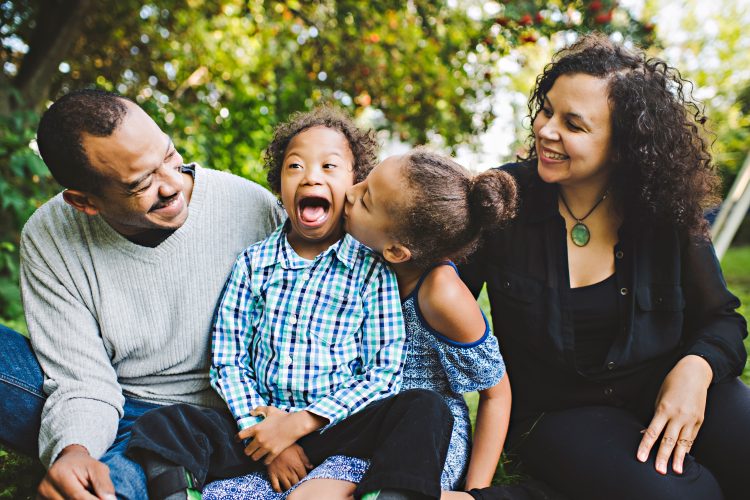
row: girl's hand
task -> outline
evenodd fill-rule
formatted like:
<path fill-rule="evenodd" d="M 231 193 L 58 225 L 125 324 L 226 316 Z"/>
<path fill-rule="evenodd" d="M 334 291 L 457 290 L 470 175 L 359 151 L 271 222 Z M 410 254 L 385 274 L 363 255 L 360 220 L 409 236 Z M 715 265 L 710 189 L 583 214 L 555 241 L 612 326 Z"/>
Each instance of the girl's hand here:
<path fill-rule="evenodd" d="M 283 451 L 296 442 L 300 438 L 325 425 L 328 420 L 306 411 L 288 413 L 272 406 L 259 406 L 250 413 L 254 416 L 263 416 L 264 420 L 239 432 L 236 436 L 238 440 L 251 439 L 250 443 L 245 449 L 245 454 L 255 461 L 263 460 L 267 466 Z"/>
<path fill-rule="evenodd" d="M 710 365 L 701 356 L 689 355 L 681 359 L 667 375 L 656 398 L 655 413 L 640 443 L 637 454 L 637 459 L 642 462 L 646 461 L 652 448 L 661 435 L 662 437 L 656 457 L 655 469 L 662 474 L 666 474 L 668 458 L 674 453 L 672 467 L 675 473 L 679 474 L 683 472 L 684 457 L 689 451 L 704 419 L 707 394 L 713 375 Z"/>
<path fill-rule="evenodd" d="M 272 487 L 275 491 L 280 493 L 289 489 L 303 479 L 313 467 L 300 445 L 294 444 L 281 452 L 282 453 L 267 466 L 267 470 Z"/>

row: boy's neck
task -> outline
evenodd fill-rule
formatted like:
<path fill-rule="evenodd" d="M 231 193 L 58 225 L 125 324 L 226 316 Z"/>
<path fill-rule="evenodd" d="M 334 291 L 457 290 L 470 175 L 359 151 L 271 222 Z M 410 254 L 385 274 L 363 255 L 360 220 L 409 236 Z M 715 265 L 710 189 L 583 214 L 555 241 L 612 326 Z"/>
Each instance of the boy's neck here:
<path fill-rule="evenodd" d="M 407 262 L 394 264 L 390 264 L 396 275 L 399 288 L 399 292 L 401 300 L 407 297 L 415 288 L 424 270 L 416 267 L 408 261 Z"/>
<path fill-rule="evenodd" d="M 290 245 L 297 255 L 308 260 L 313 260 L 319 255 L 324 252 L 334 244 L 344 237 L 344 233 L 343 228 L 339 227 L 336 231 L 319 240 L 313 241 L 301 238 L 293 229 L 289 230 L 286 236 Z"/>

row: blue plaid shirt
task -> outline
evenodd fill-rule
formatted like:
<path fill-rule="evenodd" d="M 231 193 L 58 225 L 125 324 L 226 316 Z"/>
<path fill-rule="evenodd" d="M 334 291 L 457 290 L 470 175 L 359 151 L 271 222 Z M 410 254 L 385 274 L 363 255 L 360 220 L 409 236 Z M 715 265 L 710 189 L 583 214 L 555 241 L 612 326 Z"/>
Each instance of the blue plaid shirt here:
<path fill-rule="evenodd" d="M 242 430 L 262 420 L 249 414 L 256 406 L 271 405 L 289 411 L 307 410 L 329 420 L 327 428 L 374 401 L 396 393 L 400 390 L 405 335 L 397 282 L 394 274 L 381 259 L 348 234 L 311 261 L 297 255 L 286 240 L 286 223 L 266 239 L 251 246 L 238 257 L 221 298 L 214 322 L 212 343 L 213 359 L 210 375 L 212 385 L 222 395 Z"/>

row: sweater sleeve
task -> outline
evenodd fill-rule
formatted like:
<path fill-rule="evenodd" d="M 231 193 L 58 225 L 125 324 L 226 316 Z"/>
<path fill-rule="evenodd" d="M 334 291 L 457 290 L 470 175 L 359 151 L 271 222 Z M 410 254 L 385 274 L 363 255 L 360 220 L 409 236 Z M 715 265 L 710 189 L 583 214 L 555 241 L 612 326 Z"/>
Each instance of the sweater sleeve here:
<path fill-rule="evenodd" d="M 728 290 L 712 245 L 706 241 L 697 242 L 693 241 L 683 245 L 683 288 L 686 294 L 685 323 L 688 334 L 686 354 L 698 355 L 708 362 L 713 372 L 713 382 L 718 382 L 741 375 L 747 356 L 742 340 L 748 335 L 746 321 L 736 310 L 740 305 L 739 300 Z"/>
<path fill-rule="evenodd" d="M 33 350 L 45 375 L 44 389 L 47 399 L 42 410 L 39 443 L 40 460 L 48 468 L 66 446 L 76 444 L 84 446 L 94 458 L 100 458 L 114 441 L 119 421 L 123 413 L 124 398 L 114 369 L 106 351 L 96 318 L 85 305 L 75 284 L 65 279 L 64 273 L 54 273 L 43 257 L 44 253 L 25 234 L 21 242 L 21 284 L 24 309 Z M 51 243 L 44 251 L 55 251 Z"/>

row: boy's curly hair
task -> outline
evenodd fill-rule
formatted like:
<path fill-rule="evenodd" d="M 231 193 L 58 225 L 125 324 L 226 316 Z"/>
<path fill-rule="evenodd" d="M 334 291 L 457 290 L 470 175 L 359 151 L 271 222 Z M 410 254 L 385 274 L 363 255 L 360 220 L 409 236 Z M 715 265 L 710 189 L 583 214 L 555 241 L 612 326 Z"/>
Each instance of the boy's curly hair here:
<path fill-rule="evenodd" d="M 357 127 L 349 115 L 336 108 L 328 106 L 322 106 L 307 112 L 297 112 L 291 115 L 289 120 L 277 126 L 272 141 L 264 152 L 264 164 L 267 171 L 267 179 L 271 188 L 277 195 L 281 191 L 281 171 L 286 150 L 293 137 L 306 130 L 317 126 L 321 126 L 339 131 L 347 140 L 354 159 L 353 167 L 355 182 L 359 182 L 365 179 L 376 163 L 378 147 L 375 131 L 371 129 L 363 130 Z"/>
<path fill-rule="evenodd" d="M 529 115 L 533 120 L 542 108 L 545 97 L 560 75 L 585 74 L 608 80 L 609 97 L 612 127 L 611 152 L 614 165 L 610 189 L 625 215 L 643 221 L 672 224 L 687 231 L 689 235 L 706 237 L 708 227 L 703 215 L 703 209 L 717 202 L 716 191 L 720 183 L 704 136 L 706 119 L 700 106 L 691 98 L 692 83 L 682 78 L 679 71 L 658 58 L 649 58 L 641 51 L 629 49 L 608 39 L 605 35 L 596 33 L 584 36 L 571 46 L 558 52 L 539 77 L 529 101 Z M 528 140 L 530 148 L 526 159 L 537 159 L 533 129 Z"/>

